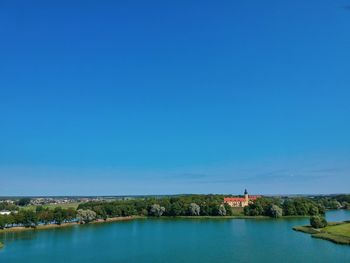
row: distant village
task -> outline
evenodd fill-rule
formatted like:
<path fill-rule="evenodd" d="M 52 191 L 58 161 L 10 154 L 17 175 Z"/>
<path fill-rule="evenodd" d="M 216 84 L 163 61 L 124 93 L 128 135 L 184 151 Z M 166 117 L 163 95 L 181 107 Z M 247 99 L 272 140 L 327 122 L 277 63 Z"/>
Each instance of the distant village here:
<path fill-rule="evenodd" d="M 70 204 L 79 203 L 106 201 L 123 200 L 128 200 L 143 197 L 128 197 L 124 196 L 122 197 L 117 197 L 38 197 L 10 198 L 6 198 L 0 199 L 0 204 L 3 204 L 1 207 L 6 207 L 7 209 L 0 209 L 0 215 L 8 215 L 12 213 L 18 212 L 14 210 L 17 206 L 17 205 L 24 206 L 69 206 Z M 247 206 L 261 196 L 257 195 L 249 195 L 247 189 L 244 192 L 244 197 L 223 197 L 223 203 L 228 205 L 231 207 L 245 207 Z M 9 207 L 13 207 L 13 210 L 9 209 Z M 6 206 L 3 205 L 7 204 Z"/>
<path fill-rule="evenodd" d="M 100 201 L 106 200 L 109 198 L 97 197 L 78 197 L 80 198 L 74 197 L 22 197 L 18 198 L 12 197 L 10 198 L 4 198 L 0 199 L 0 215 L 8 215 L 12 213 L 16 213 L 17 206 L 66 206 L 70 204 L 76 203 L 80 203 Z M 7 209 L 1 209 L 5 207 Z"/>
<path fill-rule="evenodd" d="M 13 197 L 9 198 L 4 198 L 0 199 L 0 203 L 4 205 L 0 205 L 0 215 L 8 215 L 12 213 L 16 213 L 15 209 L 17 205 L 24 206 L 69 206 L 70 204 L 79 203 L 106 201 L 123 200 L 128 200 L 138 198 L 143 198 L 139 196 L 137 197 L 123 196 L 123 197 L 119 196 L 115 197 L 25 197 L 17 198 Z M 244 197 L 223 197 L 223 203 L 228 205 L 232 207 L 243 207 L 247 206 L 261 196 L 247 194 L 249 193 L 245 189 L 244 193 Z M 6 208 L 8 209 L 1 209 L 1 207 L 7 207 Z M 13 210 L 9 209 L 9 207 L 13 207 Z M 3 204 L 7 204 L 6 206 Z"/>
<path fill-rule="evenodd" d="M 0 197 L 0 215 L 9 215 L 12 213 L 17 213 L 21 207 L 36 207 L 40 206 L 49 207 L 61 207 L 65 208 L 72 207 L 77 208 L 79 204 L 129 200 L 148 200 L 153 198 L 155 203 L 168 198 L 182 198 L 182 200 L 186 200 L 186 202 L 192 198 L 198 202 L 199 197 L 199 200 L 207 198 L 212 201 L 215 200 L 215 205 L 224 205 L 225 207 L 238 208 L 245 208 L 263 196 L 259 195 L 250 195 L 246 189 L 243 194 L 239 196 L 231 195 L 174 195 L 170 196 L 166 195 L 150 196 L 87 196 L 81 197 L 77 196 L 47 197 Z M 314 195 L 294 195 L 290 196 L 286 195 L 287 196 L 265 196 L 265 198 L 271 198 L 268 200 L 277 200 L 276 204 L 282 205 L 277 202 L 283 202 L 286 200 L 296 200 L 293 198 L 306 198 L 311 201 L 312 200 L 320 204 L 327 209 L 349 208 L 349 202 L 347 202 L 348 195 L 336 195 L 330 196 Z M 242 209 L 235 211 L 243 211 Z M 278 201 L 279 199 L 283 201 Z"/>
<path fill-rule="evenodd" d="M 62 205 L 63 206 L 75 203 L 79 203 L 94 202 L 105 201 L 124 200 L 128 200 L 138 198 L 143 198 L 141 197 L 128 197 L 125 196 L 121 197 L 36 197 L 6 198 L 0 199 L 0 204 L 7 204 L 15 206 L 17 205 L 24 206 L 42 206 L 49 205 L 58 206 Z M 223 203 L 228 205 L 232 207 L 243 207 L 247 206 L 261 196 L 259 195 L 249 195 L 247 189 L 244 192 L 244 197 L 224 197 Z M 0 209 L 0 214 L 10 214 L 12 211 L 1 211 Z"/>

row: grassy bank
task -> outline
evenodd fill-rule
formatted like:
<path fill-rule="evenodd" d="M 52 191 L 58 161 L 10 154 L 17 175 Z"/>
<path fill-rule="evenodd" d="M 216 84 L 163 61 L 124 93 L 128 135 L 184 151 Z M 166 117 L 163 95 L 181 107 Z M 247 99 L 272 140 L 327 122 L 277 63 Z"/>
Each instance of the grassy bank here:
<path fill-rule="evenodd" d="M 43 230 L 59 228 L 63 228 L 81 225 L 81 224 L 77 222 L 72 222 L 74 223 L 65 223 L 60 225 L 54 224 L 40 225 L 34 228 L 28 227 L 16 227 L 8 228 L 0 230 L 0 234 L 3 233 L 13 232 L 32 231 Z M 88 223 L 91 224 L 96 224 L 113 222 L 122 221 L 126 221 L 135 219 L 137 218 L 130 216 L 126 216 L 128 217 L 121 217 L 109 218 L 106 220 L 98 220 Z"/>
<path fill-rule="evenodd" d="M 319 230 L 315 229 L 310 226 L 297 226 L 292 228 L 294 229 L 292 230 L 298 231 L 309 234 L 316 234 L 320 232 Z"/>
<path fill-rule="evenodd" d="M 293 230 L 302 232 L 310 234 L 313 238 L 317 238 L 327 240 L 335 243 L 340 244 L 350 245 L 350 223 L 348 222 L 333 222 L 335 223 L 330 223 L 327 227 L 320 229 L 315 229 L 310 226 L 303 226 L 293 227 Z"/>

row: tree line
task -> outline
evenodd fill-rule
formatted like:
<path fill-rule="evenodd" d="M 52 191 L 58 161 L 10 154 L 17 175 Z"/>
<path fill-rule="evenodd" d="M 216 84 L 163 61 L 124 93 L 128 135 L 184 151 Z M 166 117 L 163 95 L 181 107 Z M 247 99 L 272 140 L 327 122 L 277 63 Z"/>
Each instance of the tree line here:
<path fill-rule="evenodd" d="M 323 196 L 319 196 L 315 197 L 315 201 L 325 207 L 325 209 L 350 209 L 350 195 L 340 194 L 342 195 Z"/>
<path fill-rule="evenodd" d="M 17 226 L 30 227 L 34 228 L 38 225 L 56 224 L 59 225 L 66 223 L 78 222 L 83 223 L 88 223 L 98 218 L 95 212 L 88 209 L 83 209 L 65 208 L 57 207 L 54 209 L 46 208 L 39 206 L 35 209 L 37 210 L 23 209 L 17 212 L 14 212 L 9 215 L 0 215 L 0 229 L 8 228 Z"/>
<path fill-rule="evenodd" d="M 127 200 L 110 201 L 90 202 L 80 204 L 77 209 L 71 208 L 66 208 L 57 207 L 53 209 L 37 206 L 35 210 L 22 208 L 17 211 L 13 211 L 10 215 L 0 215 L 0 228 L 20 226 L 29 227 L 35 227 L 39 224 L 43 225 L 48 224 L 61 224 L 73 222 L 88 223 L 97 219 L 101 219 L 105 220 L 108 218 L 132 216 L 140 215 L 141 216 L 153 216 L 157 217 L 164 216 L 219 216 L 232 215 L 232 208 L 223 204 L 224 195 L 189 195 L 187 196 L 175 197 L 147 198 Z"/>
<path fill-rule="evenodd" d="M 313 200 L 309 198 L 288 198 L 284 199 L 276 198 L 259 198 L 248 206 L 244 208 L 244 214 L 248 216 L 268 216 L 272 217 L 291 216 L 308 216 L 321 215 L 325 214 L 326 209 L 322 204 Z"/>
<path fill-rule="evenodd" d="M 108 218 L 132 216 L 152 216 L 156 217 L 165 216 L 230 216 L 234 215 L 257 216 L 268 216 L 276 218 L 283 216 L 321 216 L 325 214 L 326 209 L 343 208 L 348 208 L 347 204 L 350 198 L 350 195 L 342 195 L 327 197 L 303 198 L 285 198 L 265 197 L 259 198 L 244 208 L 233 208 L 223 203 L 224 195 L 185 195 L 181 196 L 158 197 L 150 197 L 138 198 L 127 200 L 105 201 L 97 201 L 81 203 L 77 209 L 56 207 L 54 209 L 41 206 L 37 206 L 35 210 L 23 208 L 19 209 L 16 205 L 3 203 L 0 203 L 0 209 L 7 209 L 13 212 L 9 215 L 0 215 L 0 228 L 18 226 L 35 227 L 39 224 L 62 224 L 72 222 L 88 223 L 97 219 L 105 220 Z M 23 200 L 17 204 L 28 204 L 28 200 Z"/>
<path fill-rule="evenodd" d="M 98 202 L 88 202 L 79 205 L 78 209 L 88 209 L 94 211 L 98 218 L 105 219 L 109 217 L 132 216 L 132 215 L 147 216 L 220 216 L 233 215 L 234 212 L 231 207 L 226 204 L 223 204 L 224 195 L 186 195 L 186 196 L 151 198 L 125 200 L 121 200 L 109 202 L 102 201 Z"/>
<path fill-rule="evenodd" d="M 57 207 L 54 209 L 45 208 L 41 206 L 37 206 L 36 210 L 26 209 L 22 209 L 18 211 L 14 212 L 9 215 L 0 215 L 0 228 L 18 226 L 31 227 L 35 227 L 39 224 L 55 224 L 59 225 L 63 223 L 71 222 L 75 220 L 77 215 L 77 211 L 72 208 L 65 209 L 60 207 Z"/>

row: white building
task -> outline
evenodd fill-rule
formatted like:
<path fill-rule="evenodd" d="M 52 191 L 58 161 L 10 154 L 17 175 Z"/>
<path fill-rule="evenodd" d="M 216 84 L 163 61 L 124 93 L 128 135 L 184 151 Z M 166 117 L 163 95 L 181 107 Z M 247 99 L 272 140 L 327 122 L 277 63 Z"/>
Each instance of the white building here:
<path fill-rule="evenodd" d="M 2 210 L 4 211 L 0 211 L 0 215 L 10 215 L 11 213 L 11 211 Z"/>

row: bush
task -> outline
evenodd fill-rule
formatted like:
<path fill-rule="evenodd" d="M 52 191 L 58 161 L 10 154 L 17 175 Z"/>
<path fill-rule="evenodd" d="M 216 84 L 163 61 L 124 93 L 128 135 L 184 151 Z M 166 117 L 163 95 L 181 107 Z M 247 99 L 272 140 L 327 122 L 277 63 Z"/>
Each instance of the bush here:
<path fill-rule="evenodd" d="M 77 217 L 80 223 L 88 223 L 96 219 L 96 213 L 93 211 L 88 209 L 84 210 L 83 209 L 79 209 L 78 211 L 77 209 Z"/>
<path fill-rule="evenodd" d="M 22 198 L 16 203 L 20 206 L 26 206 L 30 204 L 31 199 L 29 198 Z"/>
<path fill-rule="evenodd" d="M 218 215 L 222 216 L 226 216 L 226 210 L 224 205 L 220 205 L 220 206 L 218 210 Z"/>
<path fill-rule="evenodd" d="M 325 218 L 320 216 L 312 216 L 310 219 L 310 225 L 314 228 L 323 228 L 327 226 L 327 222 Z"/>
<path fill-rule="evenodd" d="M 271 205 L 270 208 L 270 216 L 274 218 L 277 218 L 282 217 L 283 213 L 282 207 L 281 209 L 279 206 L 275 205 Z"/>
<path fill-rule="evenodd" d="M 155 216 L 159 217 L 163 215 L 162 214 L 165 212 L 165 208 L 161 206 L 158 204 L 153 204 L 150 209 L 149 214 Z"/>
<path fill-rule="evenodd" d="M 199 216 L 200 214 L 200 206 L 195 203 L 191 203 L 189 206 L 189 214 L 192 216 Z"/>

